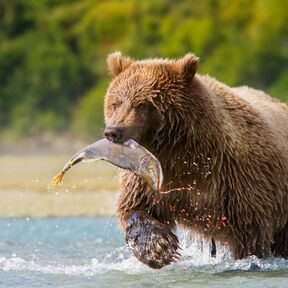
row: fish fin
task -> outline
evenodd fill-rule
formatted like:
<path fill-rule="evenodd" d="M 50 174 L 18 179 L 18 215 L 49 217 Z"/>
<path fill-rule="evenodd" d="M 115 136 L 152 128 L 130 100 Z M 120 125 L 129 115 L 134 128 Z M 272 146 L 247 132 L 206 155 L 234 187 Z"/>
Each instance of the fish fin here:
<path fill-rule="evenodd" d="M 57 175 L 56 175 L 50 183 L 49 182 L 48 188 L 53 187 L 59 184 L 59 182 L 60 184 L 64 175 L 64 172 L 62 171 Z"/>

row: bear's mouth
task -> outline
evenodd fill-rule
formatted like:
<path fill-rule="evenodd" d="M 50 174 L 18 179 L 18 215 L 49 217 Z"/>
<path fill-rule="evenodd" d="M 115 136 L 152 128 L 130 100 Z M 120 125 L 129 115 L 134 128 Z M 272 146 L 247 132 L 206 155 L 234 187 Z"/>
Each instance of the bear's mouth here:
<path fill-rule="evenodd" d="M 131 127 L 112 126 L 108 126 L 107 128 L 106 126 L 104 133 L 104 137 L 108 140 L 113 143 L 122 144 L 131 139 L 139 143 L 141 143 L 141 137 L 139 137 L 139 129 L 136 129 L 138 128 L 133 126 Z"/>

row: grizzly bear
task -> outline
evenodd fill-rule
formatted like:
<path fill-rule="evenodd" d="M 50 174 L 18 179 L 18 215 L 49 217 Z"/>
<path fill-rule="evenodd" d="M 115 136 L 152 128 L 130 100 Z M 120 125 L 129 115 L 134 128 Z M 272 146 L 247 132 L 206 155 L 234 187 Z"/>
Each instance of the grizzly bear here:
<path fill-rule="evenodd" d="M 208 239 L 227 245 L 236 259 L 254 255 L 260 258 L 274 256 L 288 257 L 288 107 L 261 91 L 244 86 L 232 88 L 209 76 L 196 74 L 198 59 L 194 54 L 188 54 L 179 60 L 151 59 L 135 61 L 116 52 L 108 56 L 107 62 L 110 72 L 114 78 L 108 88 L 105 100 L 105 138 L 120 143 L 129 139 L 133 139 L 151 151 L 159 160 L 163 169 L 164 181 L 161 190 L 168 193 L 154 192 L 139 176 L 127 171 L 121 172 L 121 192 L 118 209 L 120 224 L 126 235 L 126 241 L 133 253 L 140 261 L 153 268 L 160 268 L 180 258 L 180 249 L 177 237 L 174 233 L 177 224 Z"/>

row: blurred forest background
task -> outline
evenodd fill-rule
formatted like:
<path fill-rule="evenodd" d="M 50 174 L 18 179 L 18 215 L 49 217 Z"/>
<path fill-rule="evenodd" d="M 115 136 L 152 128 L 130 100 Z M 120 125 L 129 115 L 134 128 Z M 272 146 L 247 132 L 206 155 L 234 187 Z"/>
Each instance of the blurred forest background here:
<path fill-rule="evenodd" d="M 288 1 L 276 0 L 206 0 L 198 1 L 184 0 L 180 1 L 172 0 L 49 0 L 0 0 L 0 139 L 16 139 L 49 133 L 56 135 L 71 134 L 86 140 L 94 140 L 100 137 L 103 126 L 103 100 L 109 79 L 106 66 L 106 55 L 116 50 L 134 58 L 155 57 L 180 57 L 191 50 L 201 58 L 199 73 L 207 73 L 232 86 L 245 84 L 264 90 L 283 101 L 288 103 Z"/>
<path fill-rule="evenodd" d="M 249 85 L 263 90 L 288 103 L 288 1 L 278 0 L 144 0 L 0 0 L 0 209 L 0 217 L 107 215 L 114 215 L 118 190 L 118 171 L 114 166 L 103 163 L 79 166 L 69 173 L 61 186 L 47 190 L 47 185 L 73 153 L 87 144 L 100 138 L 103 130 L 103 101 L 110 78 L 107 73 L 106 58 L 109 53 L 119 50 L 124 54 L 134 58 L 157 57 L 180 57 L 189 52 L 193 52 L 201 58 L 199 72 L 209 74 L 230 85 Z"/>

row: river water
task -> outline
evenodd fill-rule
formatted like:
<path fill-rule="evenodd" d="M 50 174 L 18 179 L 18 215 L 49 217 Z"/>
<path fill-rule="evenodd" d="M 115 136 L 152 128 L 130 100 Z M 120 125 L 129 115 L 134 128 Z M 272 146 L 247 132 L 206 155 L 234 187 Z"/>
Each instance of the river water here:
<path fill-rule="evenodd" d="M 122 233 L 119 229 L 115 218 L 102 218 L 76 217 L 70 218 L 0 219 L 0 287 L 131 287 L 231 287 L 278 287 L 288 288 L 288 260 L 277 258 L 262 260 L 252 257 L 242 260 L 235 261 L 224 247 L 219 248 L 217 258 L 210 258 L 209 253 L 209 244 L 197 238 L 190 240 L 187 234 L 183 231 L 178 231 L 182 248 L 182 257 L 178 262 L 160 270 L 153 270 L 143 265 L 136 260 L 125 247 Z"/>

